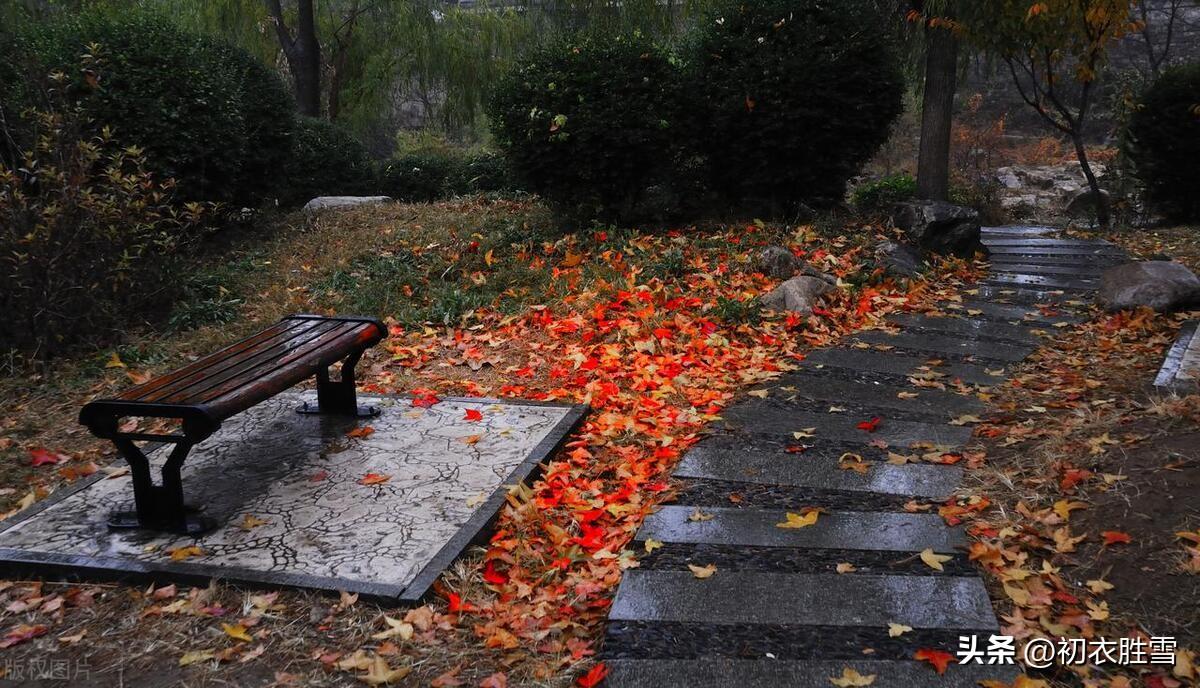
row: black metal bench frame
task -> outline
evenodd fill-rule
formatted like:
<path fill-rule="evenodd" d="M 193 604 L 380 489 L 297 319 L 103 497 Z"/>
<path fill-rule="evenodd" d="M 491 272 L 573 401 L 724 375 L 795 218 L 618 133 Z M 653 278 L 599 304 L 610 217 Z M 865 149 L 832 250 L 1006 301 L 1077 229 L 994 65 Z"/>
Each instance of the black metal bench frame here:
<path fill-rule="evenodd" d="M 134 492 L 134 510 L 115 510 L 109 517 L 110 528 L 140 528 L 195 535 L 214 528 L 216 523 L 185 503 L 180 470 L 192 448 L 217 431 L 226 419 L 315 376 L 318 403 L 301 405 L 297 412 L 365 418 L 379 414 L 379 408 L 358 406 L 354 371 L 364 351 L 387 336 L 387 327 L 376 319 L 352 316 L 293 315 L 266 329 L 184 367 L 130 389 L 115 398 L 93 400 L 83 407 L 79 421 L 98 437 L 110 440 L 129 464 Z M 161 434 L 121 431 L 121 418 L 148 417 L 180 420 L 179 433 Z M 161 470 L 161 484 L 154 484 L 150 460 L 136 441 L 174 444 Z M 331 379 L 330 367 L 340 363 L 339 379 Z M 181 402 L 169 401 L 176 396 Z"/>

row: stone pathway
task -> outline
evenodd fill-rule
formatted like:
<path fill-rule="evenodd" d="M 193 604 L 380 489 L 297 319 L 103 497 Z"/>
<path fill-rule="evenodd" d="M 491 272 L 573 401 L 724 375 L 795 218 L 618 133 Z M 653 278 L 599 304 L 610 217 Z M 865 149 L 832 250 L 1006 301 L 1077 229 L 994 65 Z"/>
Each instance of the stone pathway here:
<path fill-rule="evenodd" d="M 966 535 L 934 513 L 910 513 L 903 508 L 910 499 L 943 501 L 958 488 L 963 468 L 929 463 L 887 464 L 887 450 L 868 443 L 880 439 L 897 453 L 913 453 L 912 444 L 951 451 L 970 440 L 971 427 L 948 424 L 955 417 L 982 412 L 983 404 L 973 397 L 911 385 L 909 377 L 984 385 L 999 384 L 1057 325 L 1081 320 L 1071 307 L 1089 299 L 1104 268 L 1123 261 L 1120 249 L 1106 242 L 1053 238 L 1054 229 L 1031 227 L 985 228 L 984 242 L 993 252 L 991 273 L 977 289 L 943 308 L 951 317 L 902 314 L 890 318 L 896 329 L 861 332 L 839 347 L 810 352 L 801 368 L 763 387 L 770 393 L 728 409 L 716 432 L 687 453 L 673 475 L 679 487 L 677 500 L 649 517 L 637 535 L 638 552 L 649 539 L 662 544 L 640 558 L 640 567 L 627 571 L 614 600 L 601 656 L 610 669 L 606 685 L 615 688 L 827 686 L 848 667 L 875 677 L 872 688 L 928 688 L 976 686 L 979 679 L 1014 679 L 1014 668 L 952 665 L 942 677 L 912 655 L 924 647 L 955 653 L 960 635 L 989 635 L 999 627 L 979 572 L 965 555 Z M 809 506 L 823 509 L 816 525 L 793 530 L 775 526 Z M 920 560 L 925 548 L 951 557 L 939 573 Z M 840 459 L 848 451 L 862 456 L 866 471 L 849 470 Z M 698 579 L 687 565 L 717 567 L 712 576 Z M 896 638 L 889 637 L 888 624 L 903 624 L 914 629 Z M 876 432 L 866 433 L 857 424 L 879 418 Z M 836 573 L 842 562 L 853 564 L 853 572 Z"/>

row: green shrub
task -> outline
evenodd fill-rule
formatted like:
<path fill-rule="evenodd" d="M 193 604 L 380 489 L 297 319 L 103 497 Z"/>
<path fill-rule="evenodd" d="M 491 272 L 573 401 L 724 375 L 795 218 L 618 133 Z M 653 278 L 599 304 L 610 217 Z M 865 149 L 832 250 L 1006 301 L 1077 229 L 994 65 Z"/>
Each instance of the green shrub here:
<path fill-rule="evenodd" d="M 901 173 L 861 184 L 851 192 L 851 202 L 859 212 L 870 214 L 889 213 L 893 205 L 900 202 L 912 199 L 917 193 L 916 179 L 907 174 Z"/>
<path fill-rule="evenodd" d="M 467 155 L 461 162 L 450 182 L 451 188 L 458 193 L 472 193 L 514 191 L 518 186 L 513 178 L 512 172 L 504 156 L 495 152 L 485 151 Z"/>
<path fill-rule="evenodd" d="M 305 202 L 315 196 L 330 195 L 357 195 L 373 192 L 376 187 L 367 150 L 359 141 L 333 123 L 317 118 L 297 116 L 291 166 L 287 169 L 285 199 L 291 202 Z"/>
<path fill-rule="evenodd" d="M 688 89 L 703 117 L 696 128 L 697 148 L 707 157 L 712 189 L 744 208 L 764 212 L 796 209 L 800 204 L 829 205 L 842 201 L 846 182 L 888 137 L 890 125 L 902 110 L 903 78 L 879 13 L 869 0 L 758 0 L 722 0 L 699 21 L 688 44 Z"/>
<path fill-rule="evenodd" d="M 543 196 L 558 213 L 571 220 L 629 221 L 638 217 L 646 188 L 669 178 L 683 132 L 684 106 L 676 70 L 666 53 L 639 35 L 579 35 L 559 39 L 535 50 L 500 82 L 490 106 L 496 137 L 516 175 L 533 191 Z"/>
<path fill-rule="evenodd" d="M 420 154 L 414 153 L 394 158 L 384 163 L 379 175 L 380 193 L 401 201 L 412 202 L 429 202 L 445 197 L 451 193 L 451 180 L 457 177 L 462 162 L 460 158 L 449 154 L 431 153 Z"/>
<path fill-rule="evenodd" d="M 96 123 L 111 126 L 120 142 L 137 145 L 145 150 L 147 163 L 156 176 L 176 178 L 180 195 L 191 199 L 232 200 L 241 177 L 247 128 L 236 70 L 227 58 L 229 50 L 204 37 L 180 29 L 156 14 L 138 11 L 115 13 L 92 11 L 59 19 L 21 36 L 20 47 L 39 62 L 42 73 L 57 70 L 69 75 L 77 87 L 94 78 L 97 87 L 86 101 L 87 115 Z M 98 56 L 104 79 L 75 67 L 81 51 Z M 36 103 L 37 94 L 26 93 L 28 104 Z"/>
<path fill-rule="evenodd" d="M 225 45 L 217 45 L 240 85 L 240 106 L 244 122 L 245 142 L 241 149 L 242 161 L 238 188 L 234 190 L 233 199 L 239 203 L 253 205 L 284 192 L 282 180 L 292 161 L 296 117 L 295 102 L 287 86 L 276 71 L 266 66 L 252 55 L 241 49 Z"/>
<path fill-rule="evenodd" d="M 28 113 L 33 146 L 9 153 L 17 158 L 14 165 L 0 160 L 0 281 L 5 285 L 0 291 L 0 348 L 18 350 L 43 359 L 78 345 L 98 345 L 119 339 L 122 324 L 160 316 L 178 287 L 173 268 L 181 249 L 195 236 L 202 209 L 197 203 L 184 207 L 172 203 L 174 184 L 147 171 L 147 160 L 141 148 L 117 145 L 106 128 L 94 136 L 95 123 L 88 119 L 90 94 L 71 94 L 77 101 L 65 97 L 72 88 L 61 72 L 53 82 L 54 109 Z M 90 56 L 83 63 L 86 69 L 103 74 Z"/>
<path fill-rule="evenodd" d="M 1126 134 L 1125 150 L 1132 164 L 1134 173 L 1143 187 L 1147 205 L 1171 219 L 1179 222 L 1200 220 L 1200 185 L 1197 181 L 1196 164 L 1200 157 L 1200 62 L 1167 70 L 1146 92 L 1130 118 Z"/>

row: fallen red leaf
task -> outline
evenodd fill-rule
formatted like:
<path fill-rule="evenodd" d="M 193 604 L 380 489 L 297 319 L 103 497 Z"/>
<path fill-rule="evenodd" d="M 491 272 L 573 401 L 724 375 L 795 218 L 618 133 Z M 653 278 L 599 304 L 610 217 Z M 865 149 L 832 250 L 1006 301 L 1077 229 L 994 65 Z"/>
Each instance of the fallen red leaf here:
<path fill-rule="evenodd" d="M 1101 532 L 1104 541 L 1104 545 L 1125 544 L 1131 543 L 1132 538 L 1129 534 L 1119 531 L 1110 530 Z"/>
<path fill-rule="evenodd" d="M 592 667 L 589 671 L 578 678 L 576 684 L 582 688 L 592 688 L 600 683 L 606 676 L 608 672 L 607 666 L 601 662 Z"/>
<path fill-rule="evenodd" d="M 374 485 L 386 483 L 390 480 L 391 476 L 389 475 L 384 475 L 373 473 L 368 473 L 357 482 L 362 485 Z"/>
<path fill-rule="evenodd" d="M 499 572 L 494 568 L 494 561 L 489 561 L 486 563 L 483 575 L 484 582 L 494 585 L 502 585 L 508 582 L 509 578 L 507 574 Z"/>
<path fill-rule="evenodd" d="M 475 409 L 467 409 L 463 420 L 470 421 L 480 421 L 484 418 L 481 412 Z"/>
<path fill-rule="evenodd" d="M 373 427 L 369 426 L 363 426 L 354 429 L 346 433 L 347 437 L 356 438 L 365 438 L 374 433 L 375 431 Z"/>
<path fill-rule="evenodd" d="M 34 448 L 29 450 L 31 458 L 31 466 L 36 467 L 47 465 L 55 465 L 64 461 L 69 460 L 67 456 L 50 451 L 44 448 Z"/>
<path fill-rule="evenodd" d="M 862 421 L 857 424 L 857 428 L 866 432 L 872 433 L 876 431 L 881 421 L 880 417 L 875 417 L 868 421 Z"/>
<path fill-rule="evenodd" d="M 956 661 L 953 654 L 939 650 L 923 648 L 916 651 L 913 658 L 919 661 L 925 661 L 933 665 L 938 674 L 944 674 L 949 664 Z"/>

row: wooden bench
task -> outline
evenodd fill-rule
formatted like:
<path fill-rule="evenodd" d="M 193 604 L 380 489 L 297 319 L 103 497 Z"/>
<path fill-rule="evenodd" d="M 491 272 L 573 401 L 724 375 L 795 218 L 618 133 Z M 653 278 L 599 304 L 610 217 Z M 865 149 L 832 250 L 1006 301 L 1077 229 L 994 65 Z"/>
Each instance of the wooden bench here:
<path fill-rule="evenodd" d="M 381 322 L 370 318 L 293 315 L 266 329 L 180 369 L 127 390 L 115 398 L 94 400 L 83 407 L 79 421 L 98 437 L 110 440 L 129 463 L 134 490 L 135 511 L 115 511 L 110 515 L 109 526 L 117 528 L 143 528 L 198 535 L 216 524 L 184 504 L 180 470 L 191 448 L 214 433 L 225 419 L 268 399 L 315 375 L 317 382 L 317 403 L 303 405 L 298 412 L 351 416 L 375 416 L 379 409 L 357 405 L 354 369 L 364 351 L 386 337 L 387 329 Z M 178 419 L 178 431 L 165 435 L 122 430 L 122 419 L 139 417 Z M 174 445 L 163 467 L 161 485 L 154 485 L 148 458 L 135 441 L 167 442 Z M 341 362 L 339 379 L 331 380 L 330 367 Z"/>

